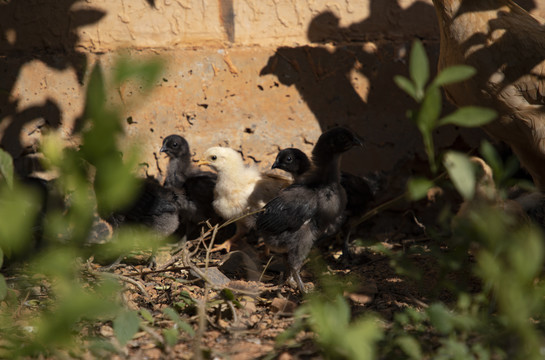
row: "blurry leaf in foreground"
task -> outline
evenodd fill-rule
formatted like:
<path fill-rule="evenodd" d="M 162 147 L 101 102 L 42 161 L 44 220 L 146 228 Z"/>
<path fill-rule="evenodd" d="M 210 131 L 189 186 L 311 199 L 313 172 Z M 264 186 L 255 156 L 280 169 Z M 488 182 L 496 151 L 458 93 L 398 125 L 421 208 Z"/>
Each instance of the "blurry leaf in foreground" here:
<path fill-rule="evenodd" d="M 14 168 L 13 164 L 13 160 L 10 154 L 4 150 L 0 148 L 0 174 L 5 180 L 9 188 L 13 188 Z"/>
<path fill-rule="evenodd" d="M 359 318 L 350 324 L 350 309 L 346 301 L 340 294 L 332 301 L 326 301 L 315 298 L 311 299 L 308 305 L 311 328 L 318 336 L 317 341 L 331 358 L 360 359 L 372 359 L 375 355 L 375 343 L 382 338 L 382 332 L 373 318 Z"/>
<path fill-rule="evenodd" d="M 444 165 L 454 185 L 463 198 L 467 200 L 472 199 L 474 195 L 476 182 L 475 173 L 475 167 L 474 165 L 465 154 L 453 151 L 449 151 L 445 154 L 444 161 Z"/>
<path fill-rule="evenodd" d="M 410 80 L 405 77 L 398 75 L 394 76 L 394 81 L 400 89 L 401 89 L 409 95 L 415 100 L 418 101 L 419 99 L 418 100 L 416 89 L 414 85 Z"/>
<path fill-rule="evenodd" d="M 182 330 L 186 332 L 192 337 L 196 334 L 193 328 L 186 322 L 182 320 L 176 311 L 169 307 L 168 307 L 163 310 L 164 314 L 168 316 L 171 320 L 173 320 L 177 327 Z"/>
<path fill-rule="evenodd" d="M 465 127 L 479 127 L 483 125 L 487 124 L 492 121 L 497 117 L 497 113 L 494 110 L 486 108 L 473 106 L 467 106 L 458 109 L 454 112 L 446 116 L 439 120 L 439 126 L 450 124 Z"/>
<path fill-rule="evenodd" d="M 440 303 L 434 303 L 426 310 L 430 318 L 432 324 L 440 333 L 444 334 L 448 334 L 453 331 L 452 316 L 449 311 L 444 304 Z"/>
<path fill-rule="evenodd" d="M 138 315 L 133 311 L 124 311 L 119 314 L 113 321 L 113 326 L 114 332 L 117 338 L 121 345 L 125 345 L 135 335 L 139 328 L 140 321 Z"/>
<path fill-rule="evenodd" d="M 413 201 L 417 201 L 425 197 L 428 191 L 434 184 L 431 180 L 423 177 L 414 177 L 409 179 L 407 186 L 408 194 L 409 198 Z"/>
<path fill-rule="evenodd" d="M 416 87 L 417 98 L 420 99 L 424 91 L 424 88 L 429 78 L 429 64 L 428 60 L 423 44 L 419 40 L 415 40 L 413 43 L 410 55 L 410 59 L 409 68 L 410 76 Z"/>
<path fill-rule="evenodd" d="M 0 274 L 0 301 L 4 300 L 6 298 L 8 290 L 7 284 L 5 279 L 3 275 Z M 1 267 L 1 263 L 0 265 Z"/>
<path fill-rule="evenodd" d="M 470 66 L 464 65 L 455 65 L 446 68 L 441 71 L 436 77 L 433 83 L 437 86 L 442 86 L 454 83 L 463 81 L 471 77 L 476 73 L 476 69 Z"/>
<path fill-rule="evenodd" d="M 410 359 L 418 360 L 422 359 L 422 351 L 419 343 L 414 337 L 406 335 L 408 336 L 402 336 L 396 339 L 397 344 Z"/>
<path fill-rule="evenodd" d="M 25 251 L 29 251 L 29 244 L 31 240 L 38 211 L 38 196 L 34 190 L 20 185 L 16 185 L 13 190 L 5 186 L 0 187 L 0 247 L 5 255 L 9 258 L 15 253 Z"/>
<path fill-rule="evenodd" d="M 416 123 L 421 133 L 430 134 L 434 130 L 437 125 L 437 120 L 440 116 L 442 104 L 440 89 L 434 87 L 429 89 L 426 93 L 421 105 L 421 108 L 418 110 L 416 118 Z"/>

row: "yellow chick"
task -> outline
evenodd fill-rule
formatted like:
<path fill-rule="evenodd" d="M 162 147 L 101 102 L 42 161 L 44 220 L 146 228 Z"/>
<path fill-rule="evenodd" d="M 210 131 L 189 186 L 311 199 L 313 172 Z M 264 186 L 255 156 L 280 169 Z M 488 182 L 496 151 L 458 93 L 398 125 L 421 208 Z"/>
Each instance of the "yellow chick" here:
<path fill-rule="evenodd" d="M 257 167 L 246 165 L 243 161 L 241 154 L 232 148 L 224 147 L 211 147 L 204 154 L 204 160 L 199 161 L 197 165 L 207 165 L 216 170 L 218 176 L 214 191 L 214 197 L 213 206 L 215 211 L 226 220 L 237 218 L 260 209 L 269 201 L 275 197 L 280 190 L 290 185 L 292 181 L 290 178 L 274 174 L 262 173 Z M 252 216 L 248 216 L 236 222 L 236 232 L 234 236 L 227 240 L 221 245 L 214 248 L 214 252 L 225 248 L 228 253 L 232 245 L 247 233 L 254 225 L 256 219 Z"/>

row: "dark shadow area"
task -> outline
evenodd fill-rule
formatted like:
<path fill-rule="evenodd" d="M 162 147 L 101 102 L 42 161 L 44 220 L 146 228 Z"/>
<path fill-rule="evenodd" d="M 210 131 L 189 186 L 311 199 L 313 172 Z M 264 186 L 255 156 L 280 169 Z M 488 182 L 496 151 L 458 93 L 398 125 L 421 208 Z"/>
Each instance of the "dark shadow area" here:
<path fill-rule="evenodd" d="M 83 2 L 79 0 L 49 0 L 43 1 L 21 0 L 12 0 L 0 2 L 0 51 L 1 55 L 0 70 L 0 125 L 4 130 L 0 143 L 1 147 L 12 155 L 16 162 L 22 156 L 35 151 L 35 149 L 26 147 L 20 140 L 24 137 L 31 136 L 33 132 L 44 127 L 57 128 L 61 125 L 62 116 L 59 104 L 53 99 L 47 99 L 43 104 L 21 109 L 18 96 L 13 92 L 22 67 L 31 61 L 38 60 L 50 67 L 57 70 L 73 69 L 81 85 L 87 65 L 87 55 L 76 48 L 79 40 L 77 28 L 98 22 L 106 14 L 100 9 L 73 9 L 74 6 Z M 40 84 L 34 84 L 37 88 Z"/>
<path fill-rule="evenodd" d="M 422 38 L 427 52 L 433 77 L 439 54 L 439 31 L 434 7 L 421 1 L 403 9 L 397 0 L 370 0 L 370 15 L 362 21 L 343 27 L 339 18 L 332 12 L 326 11 L 314 17 L 308 26 L 308 38 L 315 46 L 279 47 L 260 73 L 261 77 L 270 74 L 275 75 L 282 84 L 295 87 L 314 115 L 323 131 L 337 125 L 348 126 L 364 137 L 367 144 L 364 155 L 347 155 L 343 168 L 396 170 L 399 164 L 415 158 L 416 154 L 423 154 L 420 136 L 411 122 L 407 119 L 406 111 L 415 108 L 415 102 L 396 86 L 393 79 L 396 74 L 408 77 L 408 61 L 412 38 Z M 452 127 L 439 128 L 437 135 L 439 146 L 467 150 L 475 146 L 485 134 L 479 129 L 459 129 Z M 358 89 L 361 83 L 354 81 L 355 74 L 362 75 L 368 82 L 365 89 Z M 529 0 L 520 2 L 527 11 L 535 8 L 534 1 Z M 445 102 L 445 111 L 452 111 L 455 107 Z M 416 19 L 427 19 L 421 25 Z M 367 91 L 367 97 L 359 95 Z"/>
<path fill-rule="evenodd" d="M 417 28 L 405 29 L 399 24 L 413 23 L 416 16 L 435 17 L 434 7 L 418 1 L 406 9 L 401 8 L 396 0 L 371 0 L 369 17 L 360 22 L 344 27 L 340 25 L 340 20 L 334 13 L 327 11 L 316 16 L 309 24 L 307 32 L 308 39 L 318 46 L 280 47 L 261 71 L 261 75 L 273 74 L 286 86 L 294 86 L 315 116 L 323 132 L 336 125 L 348 126 L 364 138 L 365 146 L 363 153 L 354 151 L 346 154 L 343 159 L 343 169 L 363 173 L 369 170 L 392 170 L 402 157 L 406 159 L 414 156 L 414 151 L 409 154 L 407 149 L 421 148 L 421 140 L 417 130 L 406 117 L 406 110 L 416 107 L 414 101 L 395 85 L 393 78 L 396 74 L 408 75 L 408 66 L 406 60 L 411 43 L 410 36 L 417 36 Z M 438 44 L 429 48 L 430 64 L 436 63 L 438 55 Z M 434 33 L 438 42 L 438 29 L 424 29 L 427 37 Z M 363 77 L 366 81 L 356 81 Z"/>

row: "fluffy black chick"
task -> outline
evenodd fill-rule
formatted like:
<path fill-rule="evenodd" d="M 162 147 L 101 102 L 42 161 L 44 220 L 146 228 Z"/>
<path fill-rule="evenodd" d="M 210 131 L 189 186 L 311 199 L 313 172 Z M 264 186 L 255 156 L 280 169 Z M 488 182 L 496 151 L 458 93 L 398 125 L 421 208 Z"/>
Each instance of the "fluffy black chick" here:
<path fill-rule="evenodd" d="M 291 174 L 295 180 L 299 178 L 302 174 L 307 172 L 311 167 L 311 163 L 309 158 L 304 152 L 299 149 L 295 148 L 287 148 L 280 151 L 279 152 L 271 168 L 274 169 L 280 169 L 285 171 Z"/>
<path fill-rule="evenodd" d="M 340 163 L 341 155 L 356 145 L 362 145 L 361 140 L 348 129 L 338 127 L 321 134 L 312 152 L 312 162 L 314 166 L 291 185 L 280 192 L 278 196 L 266 204 L 264 212 L 257 214 L 256 229 L 270 249 L 275 252 L 283 253 L 290 271 L 290 275 L 294 278 L 300 291 L 304 293 L 305 289 L 299 272 L 315 241 L 321 237 L 334 232 L 343 218 L 343 212 L 346 206 L 346 194 L 340 183 Z"/>
<path fill-rule="evenodd" d="M 164 153 L 168 156 L 169 160 L 164 186 L 168 188 L 177 189 L 183 191 L 187 200 L 182 208 L 180 213 L 181 221 L 185 226 L 185 233 L 188 238 L 199 237 L 199 224 L 207 220 L 214 224 L 221 222 L 221 218 L 215 211 L 212 204 L 214 200 L 214 189 L 217 179 L 217 175 L 211 172 L 201 170 L 192 164 L 189 145 L 185 138 L 179 135 L 174 134 L 166 137 L 163 141 L 160 151 Z"/>
<path fill-rule="evenodd" d="M 374 199 L 374 193 L 373 188 L 378 187 L 369 179 L 364 178 L 342 171 L 340 177 L 340 183 L 346 193 L 347 201 L 344 211 L 343 225 L 347 225 L 346 221 L 350 218 L 362 215 L 367 208 L 368 204 Z M 296 181 L 304 174 L 311 169 L 312 163 L 306 154 L 297 148 L 287 148 L 279 152 L 272 166 L 272 169 L 278 168 L 291 174 Z M 350 257 L 349 245 L 350 229 L 345 229 L 346 232 L 343 247 L 343 255 Z M 335 234 L 324 234 L 330 236 Z"/>
<path fill-rule="evenodd" d="M 185 204 L 185 197 L 183 192 L 164 187 L 154 177 L 147 177 L 141 181 L 139 189 L 132 202 L 122 209 L 116 211 L 108 217 L 107 221 L 115 228 L 117 228 L 124 224 L 142 225 L 151 228 L 161 235 L 166 236 L 172 235 L 178 228 L 180 224 L 179 218 L 180 210 Z"/>

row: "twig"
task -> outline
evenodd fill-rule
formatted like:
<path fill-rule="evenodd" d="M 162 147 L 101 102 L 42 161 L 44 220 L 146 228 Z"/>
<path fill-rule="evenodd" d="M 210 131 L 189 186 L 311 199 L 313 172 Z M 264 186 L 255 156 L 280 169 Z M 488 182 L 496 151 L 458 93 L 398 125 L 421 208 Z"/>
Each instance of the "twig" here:
<path fill-rule="evenodd" d="M 206 317 L 206 304 L 208 300 L 208 291 L 209 293 L 208 283 L 205 283 L 204 291 L 204 295 L 203 299 L 199 301 L 198 312 L 198 327 L 196 332 L 195 337 L 193 356 L 195 360 L 202 360 L 203 358 L 201 349 L 202 343 L 202 339 L 204 335 L 207 320 Z"/>
<path fill-rule="evenodd" d="M 176 266 L 178 267 L 161 268 L 163 269 L 154 270 L 150 270 L 133 272 L 125 274 L 125 276 L 139 276 L 160 273 L 173 271 L 172 272 L 183 270 L 188 270 L 191 268 L 187 266 Z"/>
<path fill-rule="evenodd" d="M 272 255 L 269 259 L 260 276 L 258 281 L 261 282 L 262 279 L 267 269 L 274 257 L 274 255 Z"/>
<path fill-rule="evenodd" d="M 96 271 L 91 267 L 91 263 L 87 260 L 87 271 L 92 275 L 96 277 L 100 277 L 102 276 L 112 278 L 121 281 L 129 283 L 137 287 L 140 291 L 146 298 L 146 299 L 151 300 L 151 298 L 141 283 L 129 277 L 123 275 L 106 272 L 100 271 Z"/>
<path fill-rule="evenodd" d="M 158 343 L 163 344 L 165 343 L 164 338 L 151 328 L 144 324 L 140 323 L 140 328 L 147 333 L 158 342 Z"/>

